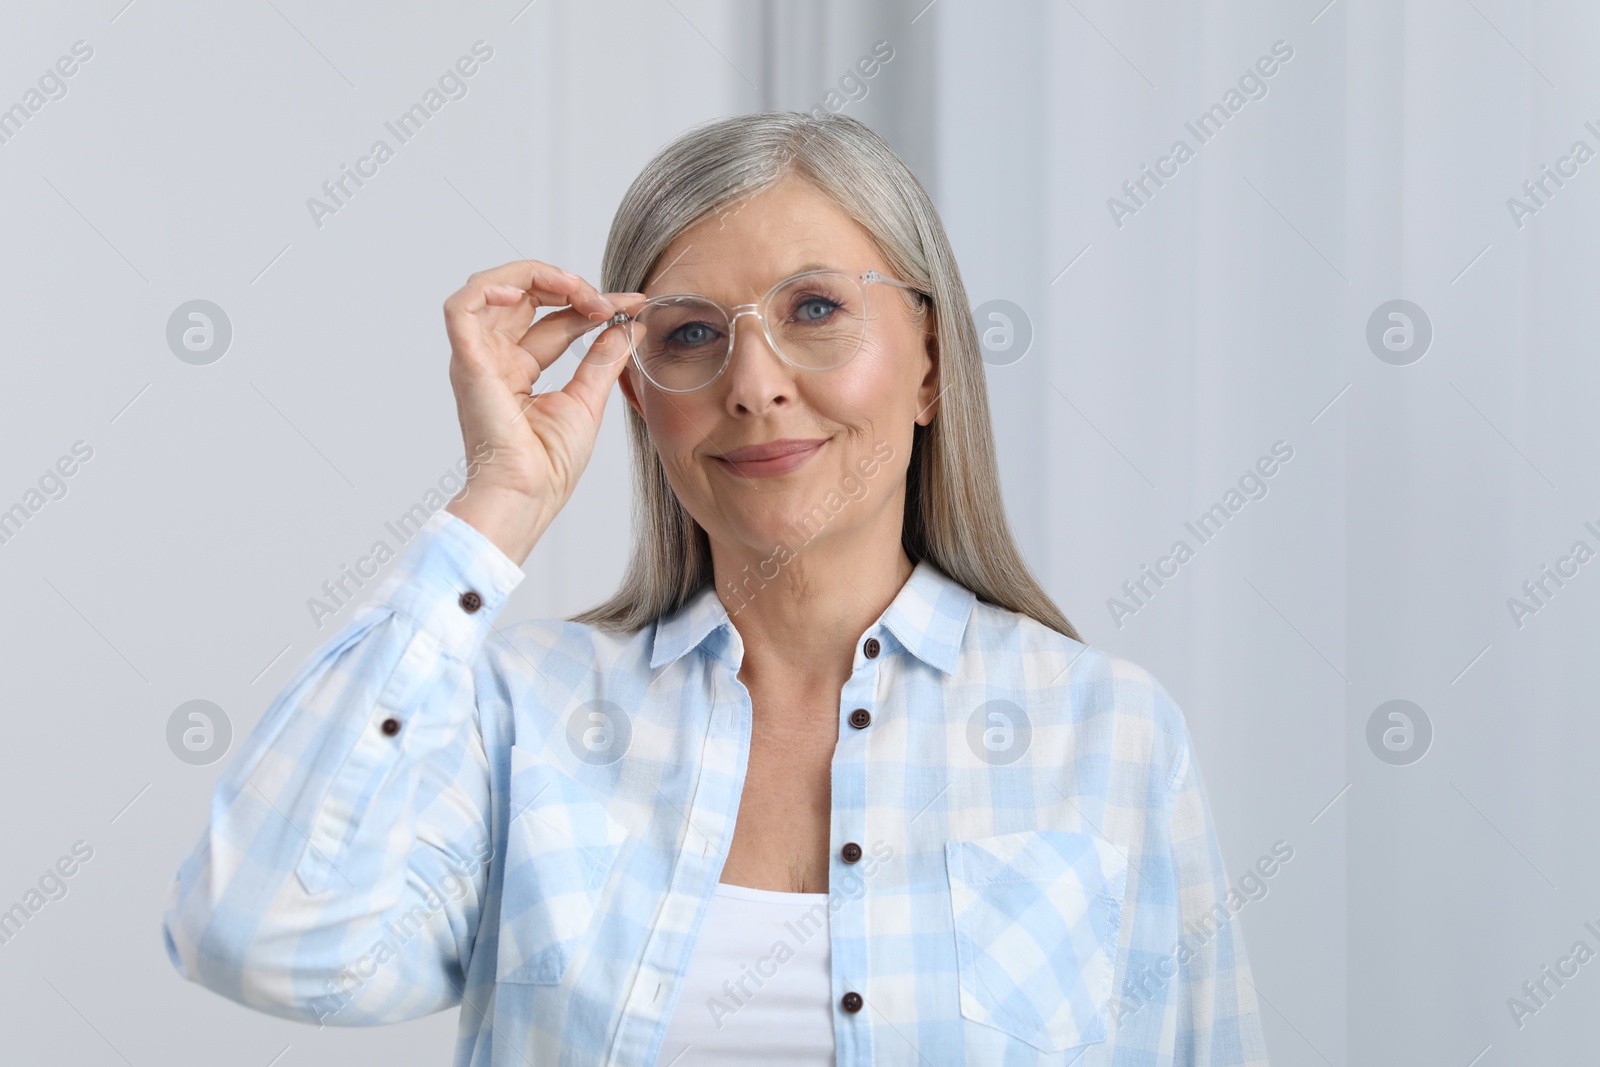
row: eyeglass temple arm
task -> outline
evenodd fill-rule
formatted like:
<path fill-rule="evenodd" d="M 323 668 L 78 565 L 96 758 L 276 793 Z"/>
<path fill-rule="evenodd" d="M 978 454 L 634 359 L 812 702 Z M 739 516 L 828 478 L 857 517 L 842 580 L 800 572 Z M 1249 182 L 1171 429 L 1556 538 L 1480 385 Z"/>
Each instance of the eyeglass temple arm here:
<path fill-rule="evenodd" d="M 913 292 L 921 299 L 931 301 L 931 297 L 924 293 L 914 285 L 897 279 L 887 277 L 874 270 L 869 270 L 859 277 L 866 284 L 878 283 L 887 284 Z"/>

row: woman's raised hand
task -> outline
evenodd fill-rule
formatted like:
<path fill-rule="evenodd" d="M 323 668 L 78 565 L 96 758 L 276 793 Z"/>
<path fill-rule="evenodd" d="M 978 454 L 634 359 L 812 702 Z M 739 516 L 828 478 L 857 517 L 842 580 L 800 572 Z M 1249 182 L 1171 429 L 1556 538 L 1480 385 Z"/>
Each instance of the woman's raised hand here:
<path fill-rule="evenodd" d="M 606 328 L 581 361 L 569 383 L 560 389 L 529 395 L 541 375 L 577 338 L 619 310 L 644 300 L 640 293 L 600 294 L 583 278 L 540 261 L 524 260 L 475 274 L 443 304 L 451 351 L 450 375 L 468 459 L 472 462 L 466 488 L 446 508 L 475 527 L 519 565 L 568 500 L 590 458 L 610 390 L 630 357 L 627 331 L 640 329 L 633 322 Z M 563 307 L 534 323 L 540 306 Z"/>

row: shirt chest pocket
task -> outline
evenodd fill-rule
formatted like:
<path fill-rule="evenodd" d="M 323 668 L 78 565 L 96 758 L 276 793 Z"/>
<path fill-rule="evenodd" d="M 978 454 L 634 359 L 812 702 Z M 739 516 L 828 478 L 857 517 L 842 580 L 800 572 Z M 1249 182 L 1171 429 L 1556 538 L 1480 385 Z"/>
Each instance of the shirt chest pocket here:
<path fill-rule="evenodd" d="M 945 848 L 959 970 L 960 1011 L 965 1018 L 995 1028 L 1042 1051 L 1056 1052 L 1105 1040 L 1127 875 L 1126 857 L 1095 836 L 1071 831 L 1028 831 L 947 843 Z"/>
<path fill-rule="evenodd" d="M 521 745 L 510 748 L 509 820 L 497 942 L 496 982 L 554 984 L 562 981 L 578 949 L 594 931 L 602 892 L 626 839 L 626 828 L 607 811 L 606 803 L 589 788 Z"/>

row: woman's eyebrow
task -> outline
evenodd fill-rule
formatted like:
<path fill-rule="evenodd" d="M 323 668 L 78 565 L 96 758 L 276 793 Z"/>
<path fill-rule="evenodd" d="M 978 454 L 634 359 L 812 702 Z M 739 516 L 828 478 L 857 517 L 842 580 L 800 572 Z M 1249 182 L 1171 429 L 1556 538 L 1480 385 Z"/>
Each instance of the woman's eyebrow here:
<path fill-rule="evenodd" d="M 846 272 L 828 263 L 812 261 L 798 266 L 785 273 L 779 278 L 775 279 L 773 283 L 796 275 L 818 270 Z M 642 289 L 655 285 L 659 285 L 664 278 L 676 264 L 693 246 L 691 245 L 676 257 L 671 264 L 646 281 Z"/>

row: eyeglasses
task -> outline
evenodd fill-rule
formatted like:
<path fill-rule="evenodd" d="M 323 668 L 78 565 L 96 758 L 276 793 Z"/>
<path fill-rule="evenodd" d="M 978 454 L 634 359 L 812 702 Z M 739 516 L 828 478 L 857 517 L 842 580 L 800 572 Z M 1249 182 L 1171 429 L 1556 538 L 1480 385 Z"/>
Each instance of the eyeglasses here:
<path fill-rule="evenodd" d="M 637 322 L 644 336 L 630 338 L 630 351 L 641 371 L 653 385 L 665 392 L 686 393 L 701 389 L 717 379 L 731 362 L 735 322 L 744 315 L 756 315 L 769 346 L 790 365 L 807 370 L 831 370 L 847 364 L 860 351 L 868 327 L 867 287 L 880 283 L 906 289 L 927 300 L 914 286 L 870 270 L 857 276 L 826 268 L 799 273 L 777 283 L 756 303 L 731 306 L 699 294 L 665 294 L 648 299 L 631 312 L 618 311 L 605 325 Z"/>

